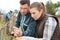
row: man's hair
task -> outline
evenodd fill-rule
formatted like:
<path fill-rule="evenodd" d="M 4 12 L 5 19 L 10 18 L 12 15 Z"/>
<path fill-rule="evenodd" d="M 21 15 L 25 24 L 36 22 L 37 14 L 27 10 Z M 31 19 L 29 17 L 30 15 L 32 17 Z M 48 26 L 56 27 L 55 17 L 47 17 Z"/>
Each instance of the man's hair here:
<path fill-rule="evenodd" d="M 29 7 L 30 5 L 30 0 L 20 0 L 20 3 L 21 5 L 28 4 Z"/>

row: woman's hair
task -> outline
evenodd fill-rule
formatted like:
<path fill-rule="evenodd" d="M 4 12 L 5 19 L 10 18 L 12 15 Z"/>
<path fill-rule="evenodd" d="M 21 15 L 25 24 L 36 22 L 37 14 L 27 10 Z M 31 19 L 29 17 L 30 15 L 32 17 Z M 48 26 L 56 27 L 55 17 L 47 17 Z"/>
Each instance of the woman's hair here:
<path fill-rule="evenodd" d="M 31 4 L 30 9 L 33 8 L 37 8 L 37 10 L 41 11 L 39 10 L 43 9 L 45 13 L 45 7 L 43 3 L 42 2 L 38 3 L 40 2 L 35 2 Z"/>

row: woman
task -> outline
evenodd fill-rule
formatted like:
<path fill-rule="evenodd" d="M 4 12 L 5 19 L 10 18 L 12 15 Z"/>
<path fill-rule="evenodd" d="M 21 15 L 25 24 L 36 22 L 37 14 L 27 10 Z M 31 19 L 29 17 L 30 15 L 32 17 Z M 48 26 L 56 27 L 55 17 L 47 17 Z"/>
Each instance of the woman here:
<path fill-rule="evenodd" d="M 45 7 L 43 3 L 42 3 L 35 2 L 31 4 L 30 9 L 31 15 L 34 20 L 36 20 L 37 24 L 36 31 L 36 38 L 25 37 L 20 37 L 20 39 L 29 39 L 30 38 L 30 40 L 60 40 L 59 37 L 60 36 L 58 32 L 60 32 L 59 30 L 58 23 L 59 25 L 57 18 L 51 15 L 46 14 L 45 11 Z"/>

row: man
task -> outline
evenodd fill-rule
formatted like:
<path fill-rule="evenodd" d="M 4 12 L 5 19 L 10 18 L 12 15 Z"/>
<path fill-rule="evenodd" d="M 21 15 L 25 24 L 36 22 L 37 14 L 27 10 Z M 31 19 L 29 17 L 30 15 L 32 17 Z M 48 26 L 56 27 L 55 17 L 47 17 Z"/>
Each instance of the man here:
<path fill-rule="evenodd" d="M 20 36 L 18 37 L 23 36 L 34 36 L 36 23 L 32 18 L 29 11 L 30 1 L 31 0 L 20 0 L 20 12 L 18 14 L 16 22 L 13 28 L 14 37 L 15 36 Z M 21 28 L 20 30 L 18 29 Z"/>

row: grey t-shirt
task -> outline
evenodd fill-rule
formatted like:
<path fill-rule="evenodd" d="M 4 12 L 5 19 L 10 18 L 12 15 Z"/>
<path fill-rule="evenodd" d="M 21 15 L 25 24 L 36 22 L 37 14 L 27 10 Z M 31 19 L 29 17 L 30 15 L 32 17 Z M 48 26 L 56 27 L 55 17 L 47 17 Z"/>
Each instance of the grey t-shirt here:
<path fill-rule="evenodd" d="M 21 23 L 20 21 L 20 26 L 22 30 L 23 31 L 24 31 L 23 24 L 24 26 L 24 22 L 26 18 L 26 16 L 22 16 Z"/>

